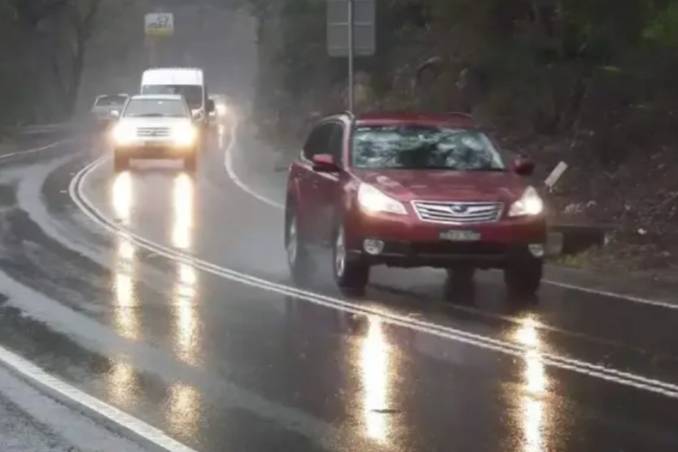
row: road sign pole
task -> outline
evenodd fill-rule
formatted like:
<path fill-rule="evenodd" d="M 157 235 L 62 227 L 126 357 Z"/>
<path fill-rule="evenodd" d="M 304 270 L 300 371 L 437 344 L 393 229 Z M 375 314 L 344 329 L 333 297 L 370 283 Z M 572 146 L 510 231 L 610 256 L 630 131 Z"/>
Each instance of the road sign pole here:
<path fill-rule="evenodd" d="M 348 6 L 348 108 L 350 112 L 354 111 L 355 94 L 354 91 L 354 21 L 354 0 L 348 0 L 347 4 Z"/>

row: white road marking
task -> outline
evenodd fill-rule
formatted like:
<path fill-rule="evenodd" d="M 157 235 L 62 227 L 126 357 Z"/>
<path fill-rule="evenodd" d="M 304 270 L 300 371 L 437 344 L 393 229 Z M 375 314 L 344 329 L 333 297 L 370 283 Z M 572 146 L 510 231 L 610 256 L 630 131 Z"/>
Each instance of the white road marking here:
<path fill-rule="evenodd" d="M 558 287 L 611 298 L 615 298 L 631 302 L 674 310 L 678 310 L 678 303 L 667 302 L 626 294 L 615 292 L 596 289 L 569 283 L 562 282 L 544 278 L 543 283 Z M 237 127 L 234 125 L 231 142 L 225 153 L 225 163 L 226 171 L 229 177 L 240 189 L 268 205 L 278 209 L 284 209 L 285 205 L 269 198 L 250 187 L 241 180 L 235 171 L 232 162 L 235 146 Z"/>
<path fill-rule="evenodd" d="M 242 190 L 258 200 L 272 207 L 279 209 L 284 209 L 284 205 L 268 198 L 258 193 L 240 180 L 233 168 L 233 151 L 235 148 L 237 137 L 237 120 L 233 119 L 231 122 L 231 138 L 225 151 L 224 164 L 226 171 L 231 180 Z"/>
<path fill-rule="evenodd" d="M 616 298 L 635 303 L 674 310 L 678 310 L 678 303 L 664 302 L 665 301 L 654 300 L 636 296 L 591 288 L 581 286 L 548 279 L 544 279 L 543 282 L 554 286 L 600 296 L 612 298 Z"/>
<path fill-rule="evenodd" d="M 171 438 L 161 431 L 134 417 L 83 392 L 46 372 L 29 361 L 0 346 L 0 363 L 6 366 L 44 389 L 73 402 L 84 408 L 90 412 L 114 422 L 128 432 L 171 452 L 195 452 L 195 451 Z M 62 140 L 40 147 L 1 155 L 0 160 L 49 150 L 73 140 Z"/>
<path fill-rule="evenodd" d="M 42 152 L 56 147 L 63 144 L 73 141 L 70 139 L 65 139 L 67 140 L 62 140 L 45 145 L 40 147 L 24 150 L 14 152 L 0 155 L 0 160 L 2 160 L 17 156 L 21 156 L 36 153 Z"/>
<path fill-rule="evenodd" d="M 99 159 L 84 167 L 71 182 L 69 190 L 72 199 L 85 215 L 108 231 L 116 235 L 123 236 L 138 246 L 174 261 L 182 263 L 223 278 L 249 286 L 284 295 L 325 307 L 365 317 L 380 317 L 383 322 L 409 329 L 522 359 L 526 357 L 531 348 L 523 345 L 428 322 L 346 301 L 341 299 L 312 292 L 267 280 L 210 263 L 185 252 L 168 247 L 143 237 L 130 230 L 120 226 L 95 207 L 83 192 L 84 182 L 94 169 L 101 165 L 105 159 Z M 540 354 L 546 365 L 630 387 L 678 399 L 678 385 L 560 355 L 545 352 Z"/>
<path fill-rule="evenodd" d="M 54 393 L 57 397 L 66 399 L 74 402 L 88 411 L 111 421 L 131 434 L 142 438 L 170 452 L 195 452 L 194 450 L 176 441 L 154 427 L 128 414 L 89 395 L 53 376 L 27 360 L 0 346 L 0 361 L 11 369 L 50 392 Z"/>

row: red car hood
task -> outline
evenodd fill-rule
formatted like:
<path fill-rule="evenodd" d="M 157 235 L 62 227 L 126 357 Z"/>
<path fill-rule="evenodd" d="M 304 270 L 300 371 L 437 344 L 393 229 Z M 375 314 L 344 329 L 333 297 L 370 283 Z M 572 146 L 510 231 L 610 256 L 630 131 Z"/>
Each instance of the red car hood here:
<path fill-rule="evenodd" d="M 355 170 L 354 175 L 363 182 L 369 183 L 390 196 L 402 201 L 422 200 L 461 201 L 500 201 L 506 203 L 512 202 L 521 196 L 527 185 L 523 178 L 509 171 L 503 172 L 473 172 L 434 170 Z"/>

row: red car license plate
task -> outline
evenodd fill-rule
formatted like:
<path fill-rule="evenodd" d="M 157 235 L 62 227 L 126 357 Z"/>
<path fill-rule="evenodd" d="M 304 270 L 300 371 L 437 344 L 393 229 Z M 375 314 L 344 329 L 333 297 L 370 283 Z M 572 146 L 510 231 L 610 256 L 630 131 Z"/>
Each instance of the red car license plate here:
<path fill-rule="evenodd" d="M 449 230 L 440 233 L 440 239 L 443 240 L 457 242 L 472 242 L 481 240 L 481 234 L 475 231 L 463 230 Z"/>

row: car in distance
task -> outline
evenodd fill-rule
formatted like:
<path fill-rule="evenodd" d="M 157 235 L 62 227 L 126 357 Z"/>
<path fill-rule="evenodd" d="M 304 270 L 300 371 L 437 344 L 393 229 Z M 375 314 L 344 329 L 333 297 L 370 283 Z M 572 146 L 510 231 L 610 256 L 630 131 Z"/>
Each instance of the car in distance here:
<path fill-rule="evenodd" d="M 122 171 L 129 167 L 131 159 L 155 159 L 159 158 L 182 159 L 187 171 L 195 171 L 197 166 L 198 131 L 193 123 L 190 109 L 183 97 L 179 95 L 138 95 L 132 97 L 127 103 L 112 131 L 112 135 L 114 158 L 114 167 L 116 171 Z"/>
<path fill-rule="evenodd" d="M 100 95 L 96 97 L 91 109 L 91 114 L 99 127 L 105 127 L 109 125 L 111 121 L 115 120 L 114 111 L 120 112 L 123 108 L 129 97 L 127 94 L 116 94 L 114 95 Z"/>
<path fill-rule="evenodd" d="M 285 246 L 292 275 L 296 280 L 303 279 L 309 270 L 309 248 L 326 245 L 332 248 L 334 277 L 340 288 L 359 290 L 367 285 L 371 266 L 383 264 L 398 267 L 428 266 L 446 269 L 451 278 L 471 279 L 476 269 L 502 268 L 509 290 L 523 293 L 535 293 L 541 282 L 546 230 L 544 204 L 537 191 L 524 180 L 535 168 L 527 159 L 517 158 L 509 163 L 506 156 L 467 114 L 374 114 L 355 117 L 347 113 L 326 118 L 313 128 L 298 159 L 290 166 L 287 185 L 285 219 Z"/>

